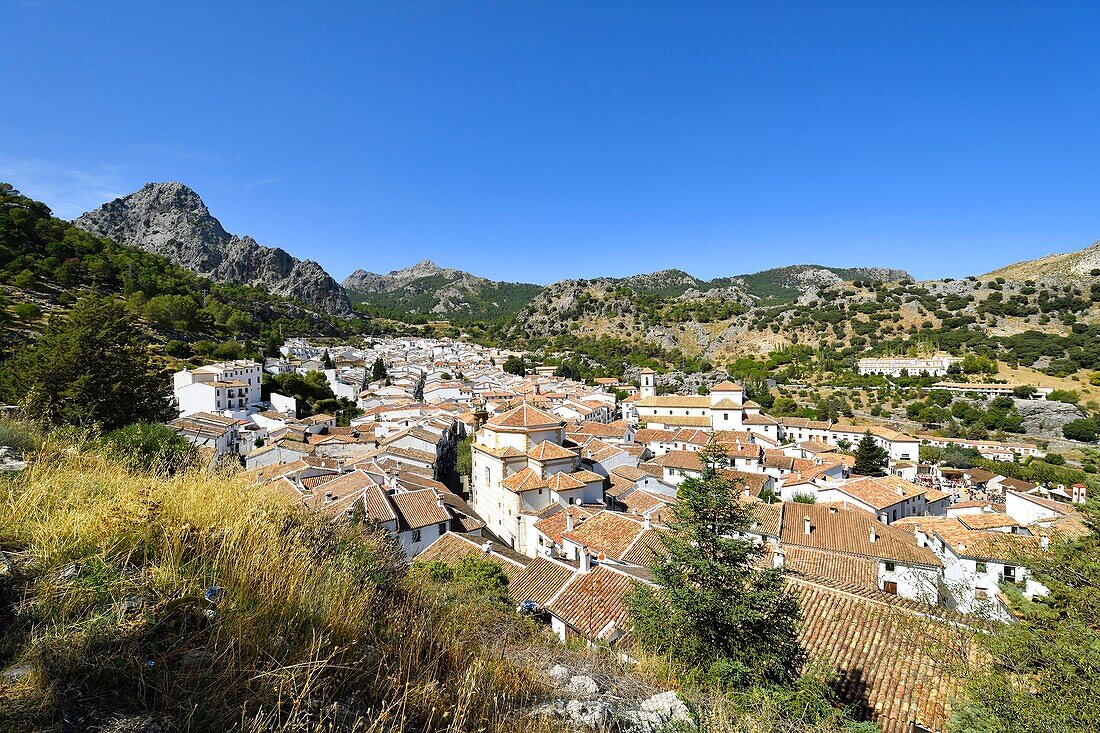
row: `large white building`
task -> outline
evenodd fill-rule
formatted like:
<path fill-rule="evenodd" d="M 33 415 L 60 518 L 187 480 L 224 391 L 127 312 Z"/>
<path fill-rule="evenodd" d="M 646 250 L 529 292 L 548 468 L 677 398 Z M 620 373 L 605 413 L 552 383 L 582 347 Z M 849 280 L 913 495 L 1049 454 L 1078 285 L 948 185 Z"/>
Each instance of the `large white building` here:
<path fill-rule="evenodd" d="M 494 418 L 475 433 L 472 448 L 472 502 L 474 510 L 486 524 L 486 529 L 515 549 L 530 556 L 537 554 L 537 534 L 532 526 L 551 505 L 604 505 L 603 477 L 581 467 L 581 459 L 577 448 L 565 447 L 565 424 L 561 419 L 525 403 Z"/>
<path fill-rule="evenodd" d="M 654 428 L 699 428 L 713 431 L 726 430 L 745 430 L 774 439 L 778 436 L 778 427 L 776 421 L 763 414 L 760 405 L 750 400 L 746 400 L 743 387 L 728 381 L 724 381 L 712 387 L 709 394 L 704 396 L 656 395 L 647 390 L 647 378 L 654 376 L 643 371 L 641 397 L 632 403 L 636 421 L 644 426 Z"/>
<path fill-rule="evenodd" d="M 950 366 L 960 361 L 959 357 L 939 355 L 931 357 L 892 357 L 864 358 L 859 360 L 858 365 L 860 375 L 880 374 L 890 376 L 899 377 L 903 375 L 918 376 L 924 374 L 931 376 L 943 376 L 947 374 Z"/>
<path fill-rule="evenodd" d="M 236 360 L 205 365 L 192 370 L 184 369 L 175 373 L 173 377 L 173 385 L 180 416 L 201 412 L 239 416 L 247 415 L 258 407 L 261 399 L 261 385 L 263 368 L 260 363 L 247 360 Z"/>

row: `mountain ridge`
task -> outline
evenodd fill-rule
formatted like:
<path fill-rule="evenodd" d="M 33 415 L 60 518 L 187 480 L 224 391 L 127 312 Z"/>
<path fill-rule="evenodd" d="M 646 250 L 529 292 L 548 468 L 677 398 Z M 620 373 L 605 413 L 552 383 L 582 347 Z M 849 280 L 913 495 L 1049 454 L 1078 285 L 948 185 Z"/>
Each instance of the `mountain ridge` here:
<path fill-rule="evenodd" d="M 109 202 L 76 218 L 72 224 L 90 233 L 161 255 L 195 273 L 221 283 L 260 286 L 275 294 L 294 298 L 336 316 L 351 316 L 352 308 L 343 289 L 319 264 L 311 260 L 300 260 L 279 247 L 268 247 L 247 236 L 234 235 L 227 232 L 195 191 L 180 182 L 150 182 L 137 191 Z"/>

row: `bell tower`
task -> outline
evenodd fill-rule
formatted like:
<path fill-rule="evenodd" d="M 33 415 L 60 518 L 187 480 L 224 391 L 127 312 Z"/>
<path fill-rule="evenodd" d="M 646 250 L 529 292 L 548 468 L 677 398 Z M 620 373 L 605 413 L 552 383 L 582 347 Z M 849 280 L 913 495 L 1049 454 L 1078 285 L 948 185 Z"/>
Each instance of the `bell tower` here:
<path fill-rule="evenodd" d="M 655 373 L 652 369 L 646 368 L 640 372 L 640 389 L 639 393 L 641 398 L 656 397 Z"/>

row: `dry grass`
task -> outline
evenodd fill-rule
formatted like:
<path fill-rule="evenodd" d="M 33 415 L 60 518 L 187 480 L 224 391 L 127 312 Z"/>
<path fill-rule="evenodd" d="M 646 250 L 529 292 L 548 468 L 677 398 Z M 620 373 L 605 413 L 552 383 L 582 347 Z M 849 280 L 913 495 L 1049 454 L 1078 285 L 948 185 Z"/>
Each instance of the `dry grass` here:
<path fill-rule="evenodd" d="M 0 550 L 5 551 L 7 574 L 0 581 L 0 670 L 25 665 L 31 672 L 16 682 L 0 682 L 0 731 L 93 730 L 113 715 L 149 714 L 170 730 L 314 731 L 342 723 L 341 730 L 395 730 L 506 731 L 532 728 L 532 721 L 516 713 L 546 692 L 534 673 L 483 642 L 487 631 L 523 646 L 543 643 L 541 635 L 504 610 L 447 601 L 403 579 L 403 565 L 384 540 L 301 513 L 246 485 L 241 476 L 194 473 L 176 477 L 132 474 L 100 457 L 47 445 L 33 468 L 0 482 Z M 202 599 L 206 588 L 223 587 L 226 595 L 215 605 Z"/>

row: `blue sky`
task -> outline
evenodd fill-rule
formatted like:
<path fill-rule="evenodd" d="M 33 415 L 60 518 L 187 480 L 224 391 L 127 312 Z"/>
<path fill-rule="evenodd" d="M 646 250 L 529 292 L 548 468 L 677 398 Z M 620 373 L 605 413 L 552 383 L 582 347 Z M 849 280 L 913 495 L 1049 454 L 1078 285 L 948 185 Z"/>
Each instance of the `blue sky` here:
<path fill-rule="evenodd" d="M 0 0 L 0 176 L 69 218 L 153 180 L 181 180 L 196 189 L 228 230 L 318 261 L 339 279 L 357 267 L 384 272 L 426 258 L 495 278 L 538 282 L 679 268 L 707 278 L 802 262 L 903 267 L 919 277 L 961 276 L 1050 252 L 1079 249 L 1100 237 L 1100 4 L 992 3 L 526 3 L 103 3 Z"/>

